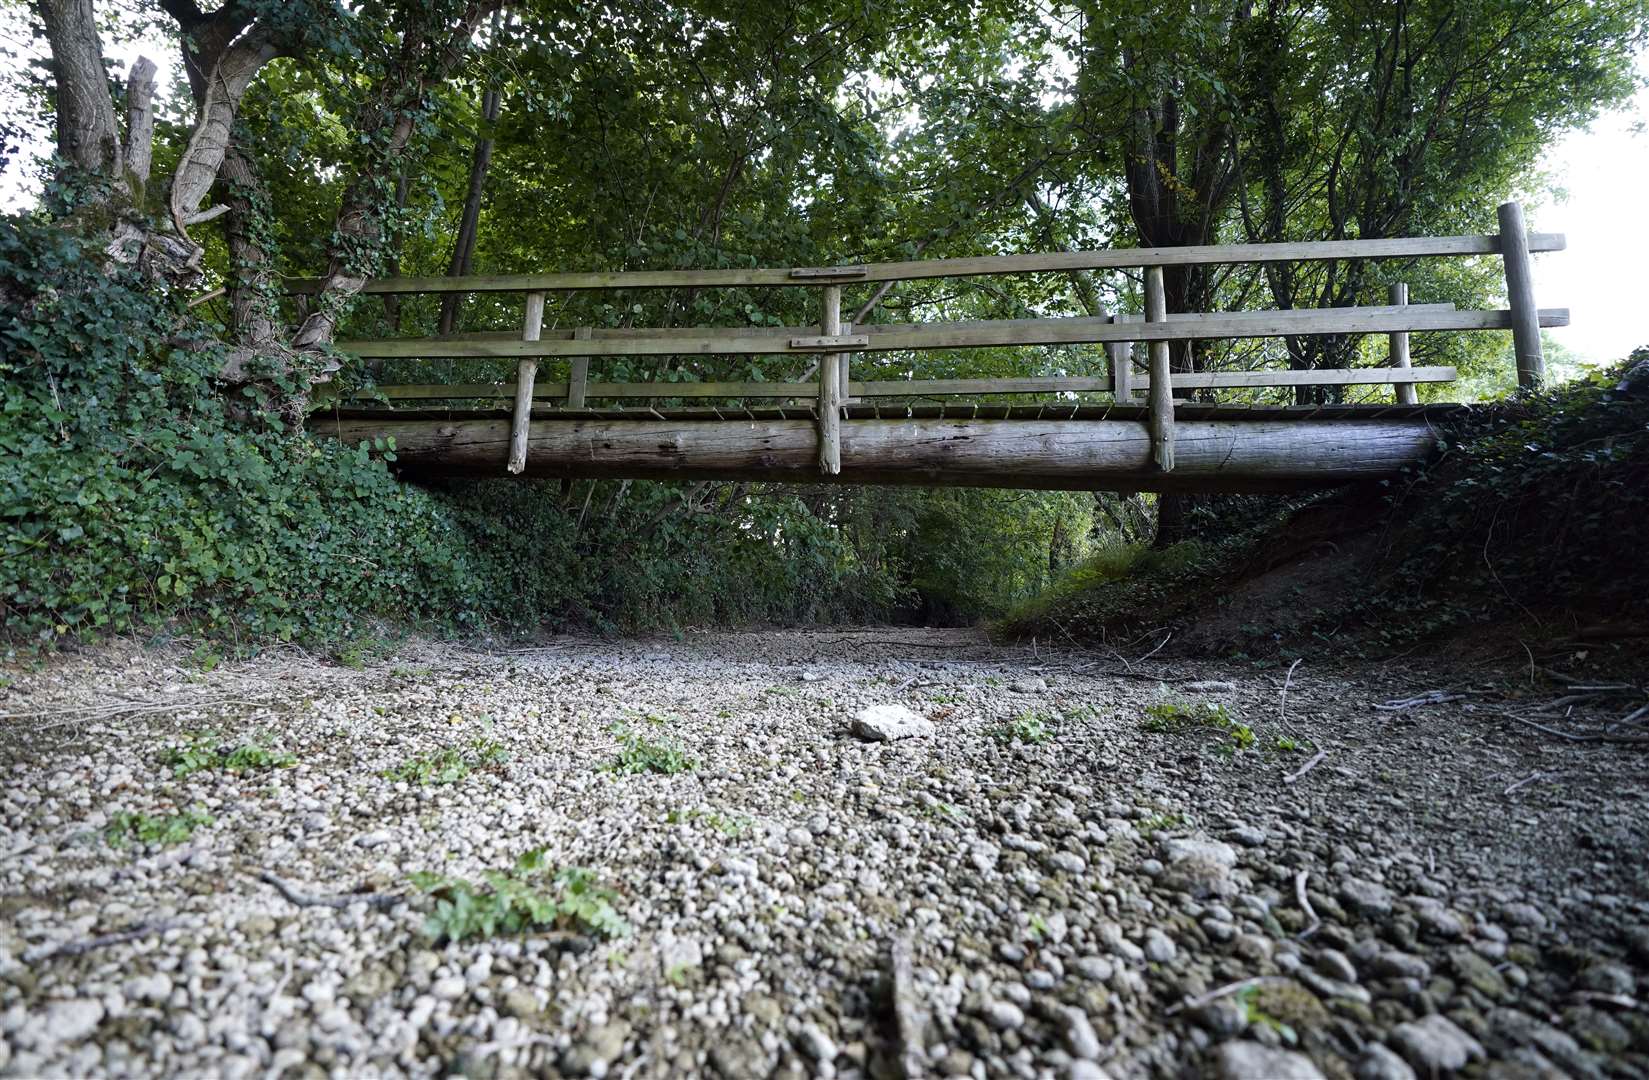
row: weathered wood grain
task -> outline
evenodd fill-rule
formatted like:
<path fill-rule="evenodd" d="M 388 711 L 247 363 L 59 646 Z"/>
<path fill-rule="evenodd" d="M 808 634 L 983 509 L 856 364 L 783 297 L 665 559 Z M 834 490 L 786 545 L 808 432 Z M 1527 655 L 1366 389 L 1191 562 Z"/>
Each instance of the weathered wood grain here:
<path fill-rule="evenodd" d="M 1070 489 L 1250 491 L 1287 490 L 1383 477 L 1423 460 L 1435 447 L 1431 427 L 1423 420 L 1180 420 L 1176 426 L 1176 462 L 1172 474 L 1156 468 L 1148 426 L 1132 420 L 843 420 L 841 430 L 842 472 L 834 478 L 854 482 Z M 693 479 L 726 478 L 805 481 L 819 479 L 816 430 L 811 420 L 532 420 L 527 476 Z M 397 468 L 409 477 L 499 473 L 506 458 L 510 433 L 507 419 L 408 420 L 357 418 L 311 420 L 314 433 L 353 443 L 387 435 L 396 438 Z"/>
<path fill-rule="evenodd" d="M 949 277 L 1165 266 L 1243 264 L 1355 258 L 1367 259 L 1500 254 L 1500 237 L 1491 235 L 1120 249 L 908 261 L 866 265 L 863 274 L 851 274 L 856 281 L 878 282 Z M 362 291 L 369 293 L 422 293 L 739 286 L 784 286 L 811 285 L 821 278 L 845 278 L 850 268 L 815 268 L 681 270 L 480 275 L 460 277 L 401 277 L 370 280 Z M 1562 234 L 1529 234 L 1528 245 L 1532 251 L 1561 251 L 1567 244 Z M 313 293 L 319 288 L 319 278 L 289 279 L 288 292 Z"/>

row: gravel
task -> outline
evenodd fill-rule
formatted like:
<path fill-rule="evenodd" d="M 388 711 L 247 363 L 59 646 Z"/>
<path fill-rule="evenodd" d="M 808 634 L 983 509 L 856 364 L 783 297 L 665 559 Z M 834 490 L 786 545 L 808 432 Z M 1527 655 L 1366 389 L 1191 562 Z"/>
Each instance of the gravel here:
<path fill-rule="evenodd" d="M 183 651 L 115 646 L 15 671 L 0 703 L 0 1075 L 889 1077 L 907 1060 L 934 1076 L 1053 1078 L 1531 1075 L 1649 1075 L 1649 914 L 1644 775 L 1633 755 L 1502 728 L 1455 702 L 1392 714 L 1370 706 L 1435 686 L 1527 686 L 1527 671 L 1301 664 L 1290 680 L 1286 734 L 1306 751 L 1276 748 L 1279 671 L 1247 662 L 1118 666 L 1113 655 L 993 646 L 971 632 L 907 630 L 698 634 L 653 643 L 557 639 L 529 649 L 413 642 L 357 671 L 282 650 L 198 672 Z M 631 929 L 611 939 L 579 926 L 445 942 L 430 936 L 431 899 L 411 881 L 421 870 L 480 883 L 537 849 L 551 868 L 585 868 Z M 293 767 L 175 775 L 159 754 L 201 731 L 228 749 L 254 740 L 296 758 Z M 1210 694 L 1257 734 L 1257 749 L 1235 750 L 1214 730 L 1162 736 L 1140 728 L 1144 707 L 1166 700 L 1198 705 Z M 213 820 L 170 847 L 106 842 L 117 813 L 175 814 L 194 807 Z M 679 750 L 695 767 L 660 773 L 617 770 L 619 731 Z M 469 763 L 451 783 L 421 783 L 403 767 L 451 751 Z M 914 1021 L 894 1023 L 891 951 L 909 943 L 899 994 Z M 1034 712 L 1052 737 L 1015 741 L 1013 720 Z M 869 742 L 867 715 L 911 733 Z M 1320 748 L 1328 757 L 1295 784 L 1281 780 Z"/>

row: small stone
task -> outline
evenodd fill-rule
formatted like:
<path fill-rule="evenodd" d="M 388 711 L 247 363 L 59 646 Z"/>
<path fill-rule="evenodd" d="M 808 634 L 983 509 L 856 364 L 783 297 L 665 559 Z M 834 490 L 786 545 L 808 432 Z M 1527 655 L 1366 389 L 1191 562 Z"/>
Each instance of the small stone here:
<path fill-rule="evenodd" d="M 1508 989 L 1504 979 L 1491 962 L 1467 946 L 1455 946 L 1448 953 L 1451 970 L 1460 982 L 1495 1000 L 1500 1000 L 1508 996 Z"/>
<path fill-rule="evenodd" d="M 435 980 L 430 989 L 431 995 L 440 1000 L 456 1000 L 465 994 L 467 986 L 463 978 L 456 976 L 449 976 Z"/>
<path fill-rule="evenodd" d="M 1227 943 L 1236 939 L 1238 935 L 1238 929 L 1234 923 L 1216 918 L 1207 918 L 1200 923 L 1201 927 L 1210 940 L 1216 943 Z"/>
<path fill-rule="evenodd" d="M 1511 926 L 1544 929 L 1548 923 L 1546 915 L 1535 905 L 1524 902 L 1514 902 L 1503 905 L 1499 911 L 1501 921 Z"/>
<path fill-rule="evenodd" d="M 1350 876 L 1340 883 L 1338 894 L 1342 903 L 1356 912 L 1371 917 L 1382 918 L 1392 913 L 1394 901 L 1392 893 L 1382 885 Z"/>
<path fill-rule="evenodd" d="M 798 1029 L 795 1039 L 798 1048 L 808 1059 L 821 1064 L 833 1063 L 839 1052 L 835 1043 L 817 1023 L 805 1023 Z"/>
<path fill-rule="evenodd" d="M 1218 841 L 1178 838 L 1169 840 L 1162 846 L 1168 868 L 1163 876 L 1164 884 L 1198 899 L 1214 896 L 1231 896 L 1238 890 L 1230 878 L 1231 871 L 1237 862 L 1236 851 L 1229 845 Z"/>
<path fill-rule="evenodd" d="M 1386 1046 L 1375 1043 L 1369 1043 L 1353 1069 L 1354 1080 L 1417 1080 L 1415 1071 L 1400 1057 Z"/>
<path fill-rule="evenodd" d="M 1018 1006 L 1010 1002 L 998 1000 L 989 1000 L 982 1010 L 983 1017 L 992 1028 L 1001 1031 L 1013 1031 L 1023 1026 L 1025 1018 L 1023 1010 Z"/>
<path fill-rule="evenodd" d="M 1302 1054 L 1266 1046 L 1258 1042 L 1239 1040 L 1222 1043 L 1216 1052 L 1217 1075 L 1224 1080 L 1324 1080 L 1323 1075 L 1311 1060 Z"/>
<path fill-rule="evenodd" d="M 1100 983 L 1108 983 L 1114 975 L 1114 964 L 1109 960 L 1102 957 L 1089 955 L 1078 958 L 1072 964 L 1072 969 L 1083 978 Z"/>
<path fill-rule="evenodd" d="M 1049 864 L 1055 868 L 1071 875 L 1079 875 L 1085 872 L 1087 867 L 1086 861 L 1076 854 L 1066 851 L 1057 851 L 1048 857 Z"/>
<path fill-rule="evenodd" d="M 1452 940 L 1457 939 L 1464 935 L 1466 928 L 1464 921 L 1456 914 L 1437 901 L 1429 897 L 1409 897 L 1409 902 L 1414 908 L 1417 921 L 1422 930 L 1436 937 Z"/>
<path fill-rule="evenodd" d="M 1009 689 L 1017 693 L 1027 694 L 1047 692 L 1048 687 L 1046 680 L 1040 677 L 1029 677 L 1015 680 L 1009 684 Z"/>
<path fill-rule="evenodd" d="M 1235 691 L 1235 685 L 1229 681 L 1215 680 L 1200 680 L 1182 684 L 1181 689 L 1190 693 L 1228 693 Z"/>
<path fill-rule="evenodd" d="M 561 1068 L 567 1074 L 577 1076 L 605 1077 L 609 1067 L 622 1053 L 624 1043 L 629 1035 L 629 1025 L 619 1022 L 602 1025 L 592 1029 L 582 1039 L 574 1043 L 561 1057 Z"/>
<path fill-rule="evenodd" d="M 974 1056 L 965 1050 L 958 1048 L 953 1048 L 947 1052 L 938 1064 L 939 1073 L 945 1076 L 960 1077 L 971 1076 L 975 1062 Z"/>
<path fill-rule="evenodd" d="M 1369 966 L 1371 971 L 1376 977 L 1393 978 L 1411 978 L 1423 981 L 1429 979 L 1431 974 L 1431 967 L 1425 960 L 1408 953 L 1396 950 L 1386 950 L 1377 954 Z"/>
<path fill-rule="evenodd" d="M 1226 834 L 1228 839 L 1233 843 L 1244 847 L 1255 848 L 1265 845 L 1268 835 L 1265 830 L 1257 827 L 1249 826 L 1239 826 L 1231 830 Z"/>
<path fill-rule="evenodd" d="M 1069 1007 L 1064 1010 L 1065 1021 L 1064 1036 L 1065 1045 L 1074 1058 L 1092 1060 L 1098 1058 L 1102 1050 L 1102 1045 L 1096 1032 L 1087 1015 L 1081 1009 Z"/>
<path fill-rule="evenodd" d="M 852 733 L 862 740 L 884 742 L 932 735 L 937 730 L 933 722 L 900 705 L 883 703 L 866 707 L 856 714 L 852 723 Z"/>
<path fill-rule="evenodd" d="M 371 849 L 386 845 L 393 840 L 393 834 L 386 830 L 377 830 L 356 836 L 353 841 L 354 845 L 366 849 Z"/>
<path fill-rule="evenodd" d="M 1153 927 L 1146 931 L 1143 948 L 1146 959 L 1156 963 L 1169 963 L 1177 956 L 1177 948 L 1173 940 L 1157 928 Z"/>
<path fill-rule="evenodd" d="M 1067 1080 L 1110 1080 L 1109 1074 L 1104 1071 L 1100 1066 L 1091 1060 L 1078 1059 L 1073 1061 L 1068 1065 L 1065 1075 Z"/>
<path fill-rule="evenodd" d="M 1450 1072 L 1461 1069 L 1470 1061 L 1483 1058 L 1485 1053 L 1482 1045 L 1445 1016 L 1434 1014 L 1417 1021 L 1402 1023 L 1393 1028 L 1387 1042 L 1419 1072 L 1426 1075 Z"/>
<path fill-rule="evenodd" d="M 1611 963 L 1595 963 L 1582 970 L 1577 980 L 1579 987 L 1586 990 L 1609 995 L 1632 996 L 1636 990 L 1636 978 L 1632 972 L 1622 965 Z"/>
<path fill-rule="evenodd" d="M 1213 1000 L 1189 1013 L 1191 1021 L 1222 1040 L 1242 1033 L 1248 1025 L 1248 1011 L 1243 1005 L 1230 997 Z"/>
<path fill-rule="evenodd" d="M 1356 983 L 1358 979 L 1356 970 L 1349 959 L 1342 953 L 1334 949 L 1321 949 L 1313 960 L 1316 970 L 1333 979 L 1347 983 Z"/>

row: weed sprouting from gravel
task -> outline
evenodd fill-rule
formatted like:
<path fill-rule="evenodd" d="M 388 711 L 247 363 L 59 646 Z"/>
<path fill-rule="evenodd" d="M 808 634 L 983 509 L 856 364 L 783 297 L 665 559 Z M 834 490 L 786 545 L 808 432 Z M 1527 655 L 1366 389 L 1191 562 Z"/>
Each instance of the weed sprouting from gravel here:
<path fill-rule="evenodd" d="M 493 740 L 476 739 L 465 750 L 450 746 L 440 751 L 416 756 L 391 769 L 385 770 L 380 774 L 387 779 L 427 785 L 444 785 L 459 782 L 476 769 L 502 763 L 509 757 L 501 744 Z"/>
<path fill-rule="evenodd" d="M 1038 712 L 1027 712 L 1008 723 L 999 726 L 991 731 L 992 738 L 1004 745 L 1016 743 L 1033 744 L 1042 744 L 1051 741 L 1054 737 L 1051 725 L 1051 718 L 1046 714 Z"/>
<path fill-rule="evenodd" d="M 752 823 L 750 818 L 742 816 L 730 816 L 714 811 L 692 809 L 686 811 L 670 810 L 666 816 L 666 823 L 673 824 L 702 823 L 730 838 L 736 838 L 744 834 L 750 827 Z"/>
<path fill-rule="evenodd" d="M 672 775 L 697 769 L 698 761 L 672 741 L 655 741 L 634 732 L 622 725 L 616 725 L 613 730 L 619 741 L 620 749 L 616 758 L 603 767 L 608 771 L 631 775 L 649 773 Z"/>
<path fill-rule="evenodd" d="M 166 748 L 160 755 L 160 764 L 172 769 L 175 778 L 184 779 L 198 772 L 217 769 L 238 773 L 293 767 L 298 762 L 294 754 L 270 750 L 256 742 L 246 742 L 237 747 L 219 744 L 216 734 L 208 732 L 192 734 L 184 745 Z"/>
<path fill-rule="evenodd" d="M 1258 745 L 1258 737 L 1251 726 L 1234 719 L 1224 704 L 1208 702 L 1194 705 L 1166 702 L 1148 706 L 1141 724 L 1142 730 L 1157 734 L 1178 734 L 1199 729 L 1208 729 L 1229 735 L 1230 741 L 1221 745 L 1221 750 L 1229 754 L 1238 751 L 1252 749 Z"/>
<path fill-rule="evenodd" d="M 409 876 L 412 885 L 434 898 L 434 908 L 426 920 L 425 932 L 437 943 L 540 931 L 566 931 L 615 938 L 629 934 L 630 926 L 613 905 L 618 894 L 598 883 L 593 872 L 582 868 L 566 868 L 552 873 L 541 848 L 523 854 L 510 871 L 485 873 L 481 884 L 422 871 Z"/>
<path fill-rule="evenodd" d="M 112 817 L 103 834 L 109 846 L 120 849 L 135 841 L 143 845 L 171 846 L 187 840 L 197 828 L 213 824 L 215 819 L 203 811 L 192 809 L 179 814 L 169 815 L 153 815 L 141 812 L 119 812 Z"/>

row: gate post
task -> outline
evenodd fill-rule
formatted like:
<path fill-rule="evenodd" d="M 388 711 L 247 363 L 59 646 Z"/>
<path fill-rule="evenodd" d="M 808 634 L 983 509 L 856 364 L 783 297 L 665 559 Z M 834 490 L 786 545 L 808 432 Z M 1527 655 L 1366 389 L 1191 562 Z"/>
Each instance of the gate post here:
<path fill-rule="evenodd" d="M 1390 366 L 1396 369 L 1410 369 L 1409 333 L 1404 330 L 1388 334 L 1388 350 Z M 1411 382 L 1401 382 L 1393 384 L 1397 403 L 1404 405 L 1414 405 L 1418 404 L 1415 384 Z M 1409 300 L 1407 283 L 1391 283 L 1388 292 L 1389 302 L 1395 306 L 1406 306 Z"/>
<path fill-rule="evenodd" d="M 1172 471 L 1174 464 L 1175 421 L 1168 342 L 1152 339 L 1149 343 L 1150 379 L 1148 391 L 1149 429 L 1153 458 L 1162 472 Z M 1145 267 L 1145 322 L 1163 324 L 1167 317 L 1163 272 L 1160 266 Z"/>
<path fill-rule="evenodd" d="M 507 469 L 512 474 L 520 474 L 525 467 L 530 429 L 531 411 L 538 362 L 536 358 L 524 358 L 519 361 L 518 366 L 511 434 L 511 441 Z M 529 292 L 526 296 L 522 340 L 526 342 L 540 341 L 546 297 L 545 292 Z"/>
<path fill-rule="evenodd" d="M 838 475 L 841 470 L 841 406 L 843 382 L 840 372 L 842 353 L 825 353 L 820 356 L 818 368 L 819 387 L 817 408 L 819 468 L 823 474 Z M 841 335 L 841 286 L 827 285 L 822 287 L 821 336 L 834 337 Z"/>
<path fill-rule="evenodd" d="M 1522 207 L 1518 202 L 1508 201 L 1498 207 L 1500 241 L 1512 326 L 1519 387 L 1526 389 L 1538 387 L 1544 380 L 1545 374 L 1538 313 L 1535 302 L 1531 259 L 1527 244 L 1527 231 Z"/>

